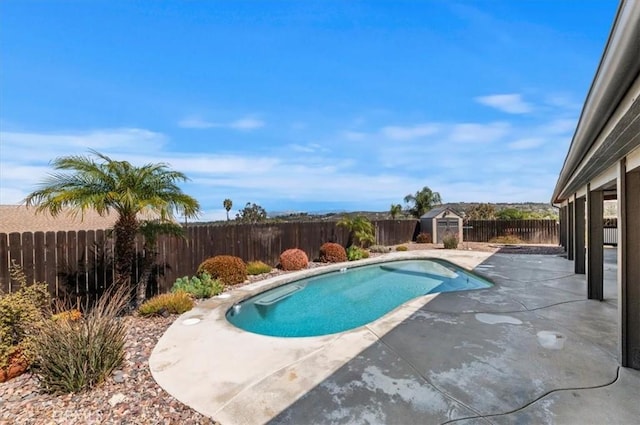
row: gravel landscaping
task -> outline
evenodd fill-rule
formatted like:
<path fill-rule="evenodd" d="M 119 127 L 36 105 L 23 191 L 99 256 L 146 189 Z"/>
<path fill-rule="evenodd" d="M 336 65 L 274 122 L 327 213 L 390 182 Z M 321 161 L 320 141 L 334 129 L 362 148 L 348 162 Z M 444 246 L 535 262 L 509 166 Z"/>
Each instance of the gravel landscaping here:
<path fill-rule="evenodd" d="M 125 349 L 126 353 L 123 365 L 108 380 L 98 387 L 88 392 L 56 396 L 41 393 L 36 380 L 31 374 L 25 374 L 8 382 L 0 384 L 0 424 L 150 424 L 216 424 L 216 422 L 198 413 L 176 400 L 155 383 L 148 367 L 148 359 L 158 340 L 177 316 L 146 318 L 129 316 L 124 318 L 128 329 Z"/>
<path fill-rule="evenodd" d="M 217 422 L 200 414 L 176 400 L 155 383 L 148 367 L 148 359 L 156 343 L 177 316 L 147 318 L 128 316 L 123 318 L 128 328 L 125 349 L 126 353 L 124 363 L 106 382 L 90 391 L 78 394 L 54 396 L 41 393 L 35 378 L 29 374 L 25 374 L 8 382 L 0 384 L 0 425 L 19 424 L 217 424 Z M 534 254 L 561 255 L 562 249 L 556 246 L 544 245 L 507 246 L 475 243 L 461 243 L 459 249 L 479 250 L 513 254 Z M 436 244 L 405 244 L 410 250 L 423 249 L 439 249 Z M 250 278 L 251 282 L 286 272 L 275 270 L 269 274 Z M 320 263 L 311 263 L 309 267 L 320 267 Z"/>

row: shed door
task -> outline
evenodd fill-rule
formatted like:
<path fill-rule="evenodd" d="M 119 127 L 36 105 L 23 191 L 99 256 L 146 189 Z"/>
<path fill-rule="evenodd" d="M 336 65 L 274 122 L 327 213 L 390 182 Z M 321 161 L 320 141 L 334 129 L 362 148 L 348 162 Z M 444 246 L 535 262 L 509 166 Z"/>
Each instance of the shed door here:
<path fill-rule="evenodd" d="M 443 238 L 448 235 L 458 235 L 460 222 L 458 219 L 440 218 L 437 221 L 437 239 L 436 243 L 443 243 Z"/>

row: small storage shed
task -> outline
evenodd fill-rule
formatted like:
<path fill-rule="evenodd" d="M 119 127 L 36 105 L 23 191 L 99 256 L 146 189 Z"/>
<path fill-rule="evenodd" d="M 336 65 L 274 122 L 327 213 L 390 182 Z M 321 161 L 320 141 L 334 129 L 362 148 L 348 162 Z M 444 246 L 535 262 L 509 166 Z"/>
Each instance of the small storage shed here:
<path fill-rule="evenodd" d="M 457 234 L 459 242 L 462 242 L 463 234 L 463 217 L 453 210 L 447 207 L 441 207 L 432 209 L 420 217 L 420 228 L 422 233 L 430 233 L 434 243 L 443 243 L 443 238 L 450 234 Z"/>

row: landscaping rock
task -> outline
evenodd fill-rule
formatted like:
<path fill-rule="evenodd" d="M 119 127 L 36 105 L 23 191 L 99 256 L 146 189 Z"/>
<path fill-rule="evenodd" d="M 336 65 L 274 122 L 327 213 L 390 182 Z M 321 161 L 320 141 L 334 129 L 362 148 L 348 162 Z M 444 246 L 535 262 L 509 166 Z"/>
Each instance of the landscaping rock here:
<path fill-rule="evenodd" d="M 120 370 L 115 370 L 113 374 L 113 378 L 114 382 L 119 383 L 125 382 L 123 381 L 125 380 L 124 373 Z"/>
<path fill-rule="evenodd" d="M 118 404 L 121 403 L 126 400 L 126 396 L 125 395 L 121 393 L 116 393 L 118 394 L 115 394 L 110 398 L 108 402 L 110 406 L 114 407 Z"/>

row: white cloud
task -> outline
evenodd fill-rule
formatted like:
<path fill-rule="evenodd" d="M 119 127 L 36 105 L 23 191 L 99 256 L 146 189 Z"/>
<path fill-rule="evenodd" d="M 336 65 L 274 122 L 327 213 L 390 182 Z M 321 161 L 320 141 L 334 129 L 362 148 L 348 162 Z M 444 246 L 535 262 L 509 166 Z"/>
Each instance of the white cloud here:
<path fill-rule="evenodd" d="M 533 108 L 529 103 L 525 102 L 520 94 L 497 94 L 477 97 L 474 99 L 481 104 L 495 108 L 503 112 L 511 114 L 523 114 L 531 112 Z"/>
<path fill-rule="evenodd" d="M 524 138 L 510 143 L 507 145 L 510 149 L 515 150 L 524 150 L 536 148 L 544 144 L 545 140 L 541 138 Z"/>
<path fill-rule="evenodd" d="M 191 116 L 183 119 L 178 122 L 178 126 L 183 128 L 194 129 L 225 128 L 227 128 L 242 131 L 249 131 L 264 127 L 266 123 L 262 120 L 251 117 L 245 117 L 226 123 L 218 123 L 206 120 L 198 116 Z"/>
<path fill-rule="evenodd" d="M 0 204 L 11 204 L 20 203 L 52 170 L 49 163 L 52 159 L 63 156 L 88 154 L 87 149 L 94 149 L 117 158 L 128 157 L 134 157 L 139 153 L 162 151 L 166 143 L 166 137 L 162 134 L 144 129 L 132 128 L 121 128 L 117 129 L 103 129 L 88 131 L 82 131 L 41 133 L 27 132 L 0 132 L 1 147 L 0 164 Z"/>
<path fill-rule="evenodd" d="M 554 134 L 558 134 L 573 133 L 577 125 L 577 119 L 556 119 L 545 125 L 544 128 L 547 132 Z"/>
<path fill-rule="evenodd" d="M 183 128 L 194 129 L 206 129 L 219 126 L 218 124 L 211 122 L 205 120 L 199 117 L 188 117 L 183 119 L 178 122 L 178 126 Z"/>
<path fill-rule="evenodd" d="M 170 164 L 172 168 L 189 173 L 217 173 L 234 175 L 239 173 L 250 175 L 254 178 L 258 174 L 267 173 L 280 166 L 281 161 L 277 158 L 245 156 L 237 155 L 220 155 L 203 152 L 182 153 L 166 152 L 166 153 L 149 157 L 139 158 L 138 162 L 165 162 Z"/>
<path fill-rule="evenodd" d="M 539 125 L 522 128 L 505 122 L 471 123 L 417 123 L 404 126 L 379 126 L 380 130 L 368 132 L 353 131 L 343 132 L 327 131 L 325 137 L 313 135 L 315 142 L 274 145 L 270 151 L 242 151 L 241 145 L 235 153 L 219 154 L 209 151 L 191 152 L 170 150 L 166 135 L 143 129 L 111 129 L 61 134 L 24 132 L 0 133 L 2 148 L 0 159 L 0 203 L 19 203 L 51 170 L 48 161 L 58 156 L 87 152 L 86 147 L 93 147 L 117 159 L 125 159 L 135 164 L 166 162 L 174 169 L 185 172 L 191 180 L 183 186 L 184 191 L 199 200 L 204 210 L 203 219 L 219 219 L 227 216 L 221 205 L 223 199 L 231 198 L 236 205 L 264 200 L 266 209 L 287 209 L 286 202 L 295 202 L 299 206 L 308 203 L 327 202 L 349 205 L 361 204 L 363 208 L 386 208 L 392 202 L 400 202 L 403 196 L 427 184 L 449 201 L 464 200 L 504 201 L 515 200 L 548 200 L 556 176 L 551 172 L 560 168 L 563 152 L 556 153 L 559 135 L 555 136 L 548 131 L 561 125 L 550 120 L 549 125 Z M 392 143 L 399 140 L 420 140 L 420 143 Z M 366 140 L 367 149 L 363 151 L 360 140 Z M 269 202 L 282 202 L 271 208 Z"/>
<path fill-rule="evenodd" d="M 555 93 L 556 94 L 551 94 L 546 97 L 545 102 L 551 107 L 564 109 L 568 112 L 575 113 L 581 110 L 583 105 L 580 101 L 576 101 L 573 97 L 567 94 Z"/>
<path fill-rule="evenodd" d="M 346 131 L 342 132 L 342 137 L 349 141 L 361 141 L 365 139 L 366 137 L 366 133 L 362 132 L 352 131 Z"/>
<path fill-rule="evenodd" d="M 265 122 L 261 120 L 253 118 L 244 118 L 231 122 L 228 127 L 239 130 L 252 130 L 263 127 L 265 124 Z"/>
<path fill-rule="evenodd" d="M 64 154 L 77 153 L 78 149 L 94 149 L 98 150 L 117 149 L 128 151 L 134 151 L 138 150 L 145 151 L 158 148 L 165 144 L 166 140 L 165 135 L 140 128 L 120 128 L 118 129 L 103 129 L 84 132 L 67 132 L 45 133 L 19 132 L 1 132 L 3 149 L 3 155 L 8 154 L 18 156 L 15 152 L 26 152 L 28 157 L 32 157 L 35 149 L 39 156 L 53 152 Z"/>
<path fill-rule="evenodd" d="M 386 126 L 381 129 L 381 133 L 386 137 L 393 140 L 402 141 L 411 140 L 432 135 L 438 132 L 438 128 L 435 124 L 427 123 L 425 124 L 420 124 L 413 126 Z"/>
<path fill-rule="evenodd" d="M 454 142 L 468 142 L 485 143 L 499 141 L 510 131 L 510 125 L 502 122 L 496 122 L 494 123 L 483 124 L 475 123 L 463 123 L 454 125 L 449 136 L 449 139 Z"/>
<path fill-rule="evenodd" d="M 325 152 L 329 150 L 325 148 L 321 145 L 317 143 L 309 143 L 305 145 L 297 144 L 293 144 L 289 145 L 289 148 L 293 150 L 293 151 L 305 153 L 312 153 Z"/>

